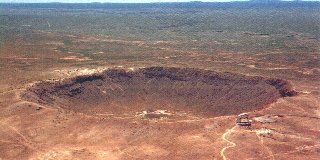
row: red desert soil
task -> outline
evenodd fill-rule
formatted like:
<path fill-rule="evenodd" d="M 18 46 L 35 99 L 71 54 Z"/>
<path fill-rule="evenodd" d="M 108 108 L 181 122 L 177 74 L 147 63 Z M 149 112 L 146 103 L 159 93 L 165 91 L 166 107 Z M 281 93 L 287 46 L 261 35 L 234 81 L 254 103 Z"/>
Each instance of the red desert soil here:
<path fill-rule="evenodd" d="M 316 125 L 319 120 L 318 102 L 313 98 L 314 92 L 307 94 L 302 93 L 292 97 L 287 97 L 295 94 L 288 82 L 284 80 L 260 77 L 251 77 L 238 74 L 222 73 L 204 70 L 154 67 L 130 71 L 116 69 L 106 71 L 100 74 L 76 77 L 57 82 L 43 82 L 37 83 L 26 89 L 17 90 L 1 93 L 0 100 L 1 111 L 0 154 L 2 159 L 285 159 L 289 158 L 302 159 L 307 156 L 316 159 L 318 155 L 319 142 L 315 139 L 320 136 Z M 252 129 L 241 128 L 235 125 L 236 114 L 247 110 L 251 117 L 257 117 Z M 237 100 L 227 103 L 226 99 L 232 95 L 241 96 Z M 313 89 L 298 83 L 299 90 Z M 264 118 L 270 118 L 269 123 L 261 123 Z M 209 94 L 215 97 L 205 98 Z M 259 97 L 259 101 L 250 99 Z M 85 110 L 88 106 L 93 110 Z M 181 101 L 185 105 L 178 105 Z M 153 116 L 158 113 L 162 116 Z M 210 100 L 215 98 L 219 100 Z"/>

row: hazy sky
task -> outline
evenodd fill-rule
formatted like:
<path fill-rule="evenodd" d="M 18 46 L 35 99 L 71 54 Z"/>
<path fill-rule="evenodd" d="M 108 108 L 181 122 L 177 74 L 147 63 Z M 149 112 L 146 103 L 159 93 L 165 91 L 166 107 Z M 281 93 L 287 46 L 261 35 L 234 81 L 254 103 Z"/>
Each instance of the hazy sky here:
<path fill-rule="evenodd" d="M 80 3 L 100 2 L 109 2 L 126 3 L 142 3 L 159 2 L 185 2 L 194 1 L 192 0 L 0 0 L 0 2 L 26 2 L 30 3 L 31 2 L 35 3 L 40 2 L 59 2 Z M 201 2 L 224 2 L 231 1 L 233 0 L 204 0 Z"/>
<path fill-rule="evenodd" d="M 82 3 L 99 2 L 107 2 L 124 3 L 142 3 L 159 2 L 183 2 L 196 1 L 194 0 L 0 0 L 0 4 L 2 2 L 16 3 L 20 2 L 25 3 L 35 3 L 52 2 L 56 2 L 73 3 Z M 223 2 L 234 1 L 234 0 L 200 0 L 203 2 Z M 320 0 L 308 0 L 311 1 L 320 1 Z M 247 1 L 245 0 L 235 0 L 237 1 Z"/>

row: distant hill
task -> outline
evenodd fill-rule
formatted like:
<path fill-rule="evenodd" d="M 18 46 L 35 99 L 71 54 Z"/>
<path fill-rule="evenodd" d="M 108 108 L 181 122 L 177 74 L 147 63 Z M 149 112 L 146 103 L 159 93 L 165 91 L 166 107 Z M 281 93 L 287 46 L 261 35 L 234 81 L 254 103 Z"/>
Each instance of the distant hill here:
<path fill-rule="evenodd" d="M 308 7 L 312 8 L 316 7 L 320 7 L 320 1 L 291 1 L 269 0 L 250 0 L 252 1 L 224 2 L 203 2 L 199 1 L 183 2 L 159 3 L 95 3 L 37 3 L 0 3 L 0 8 L 58 8 L 79 9 L 94 8 L 92 9 L 99 8 L 211 8 L 215 9 L 234 8 L 250 8 L 273 7 Z"/>

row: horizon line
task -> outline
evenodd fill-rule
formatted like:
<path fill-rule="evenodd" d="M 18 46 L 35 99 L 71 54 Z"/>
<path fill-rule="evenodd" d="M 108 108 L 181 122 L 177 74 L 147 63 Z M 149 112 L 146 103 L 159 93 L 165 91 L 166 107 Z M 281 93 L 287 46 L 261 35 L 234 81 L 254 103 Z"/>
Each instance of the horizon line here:
<path fill-rule="evenodd" d="M 217 1 L 209 1 L 211 2 L 205 1 L 189 1 L 181 2 L 177 1 L 169 2 L 162 1 L 164 2 L 0 2 L 0 4 L 41 4 L 45 3 L 48 4 L 52 3 L 71 4 L 100 4 L 98 3 L 103 4 L 127 4 L 125 3 L 132 4 L 143 4 L 162 3 L 220 3 L 245 2 L 257 2 L 260 0 L 231 0 L 223 1 L 225 0 L 219 1 L 219 0 Z M 320 0 L 265 0 L 267 1 L 262 0 L 261 2 L 266 2 L 270 3 L 277 2 L 320 2 Z"/>

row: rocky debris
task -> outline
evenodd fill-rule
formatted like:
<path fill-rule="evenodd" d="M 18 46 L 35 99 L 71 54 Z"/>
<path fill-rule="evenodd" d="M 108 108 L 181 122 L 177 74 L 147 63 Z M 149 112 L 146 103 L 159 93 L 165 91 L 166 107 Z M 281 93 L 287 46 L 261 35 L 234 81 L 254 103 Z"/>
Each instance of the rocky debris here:
<path fill-rule="evenodd" d="M 252 119 L 261 123 L 273 123 L 277 121 L 278 116 L 270 115 L 268 114 L 263 116 L 257 117 L 255 117 Z"/>
<path fill-rule="evenodd" d="M 100 67 L 96 68 L 79 68 L 63 69 L 57 69 L 52 72 L 60 77 L 68 77 L 68 78 L 76 76 L 87 75 L 95 74 L 104 72 L 105 71 L 109 68 L 107 67 Z"/>
<path fill-rule="evenodd" d="M 66 57 L 61 58 L 59 59 L 66 60 L 71 60 L 80 61 L 84 61 L 93 60 L 88 57 L 84 57 L 72 56 L 68 56 Z"/>
<path fill-rule="evenodd" d="M 268 137 L 272 136 L 273 132 L 273 130 L 266 128 L 261 128 L 260 130 L 256 130 L 256 134 L 259 136 Z"/>
<path fill-rule="evenodd" d="M 42 107 L 40 107 L 40 106 L 36 108 L 36 110 L 40 110 L 44 108 Z"/>
<path fill-rule="evenodd" d="M 283 97 L 289 97 L 294 96 L 298 94 L 299 93 L 294 90 L 293 89 L 292 85 L 287 81 L 280 79 L 269 79 L 265 81 L 267 82 L 266 83 L 271 85 L 275 87 Z"/>
<path fill-rule="evenodd" d="M 136 116 L 143 118 L 150 119 L 158 119 L 167 118 L 173 115 L 171 114 L 173 113 L 170 113 L 166 110 L 156 110 L 154 111 L 151 110 L 147 111 L 137 112 Z"/>

